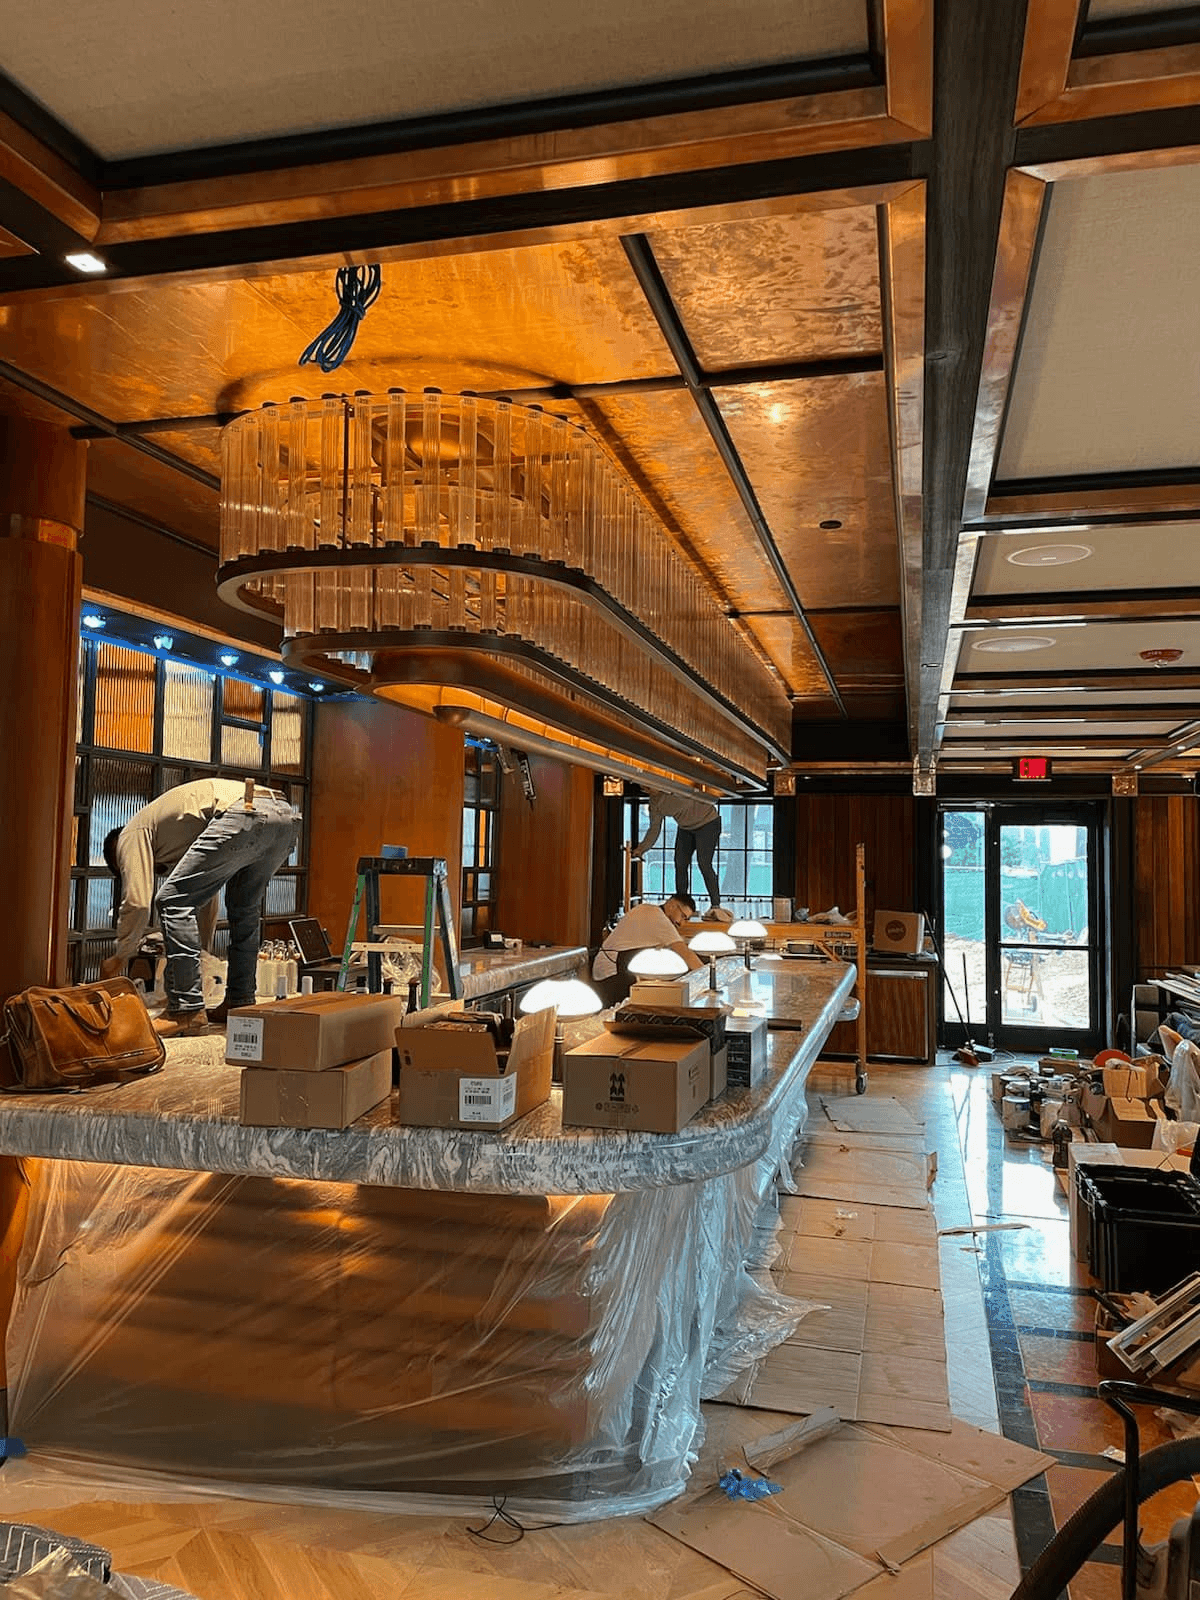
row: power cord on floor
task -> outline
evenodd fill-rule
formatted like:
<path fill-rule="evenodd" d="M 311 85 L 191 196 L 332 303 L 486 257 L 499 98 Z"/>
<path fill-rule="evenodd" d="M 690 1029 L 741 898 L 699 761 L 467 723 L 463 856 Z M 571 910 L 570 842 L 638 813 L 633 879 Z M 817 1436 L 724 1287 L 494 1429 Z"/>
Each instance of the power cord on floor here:
<path fill-rule="evenodd" d="M 505 1546 L 518 1544 L 528 1532 L 544 1531 L 564 1526 L 560 1521 L 526 1525 L 506 1509 L 507 1497 L 492 1495 L 493 1513 L 482 1528 L 466 1528 L 467 1533 L 483 1542 Z M 512 1537 L 495 1537 L 487 1531 L 498 1523 L 514 1531 Z"/>
<path fill-rule="evenodd" d="M 299 360 L 299 365 L 316 362 L 324 373 L 330 373 L 340 366 L 349 354 L 362 319 L 379 294 L 381 287 L 381 268 L 376 264 L 361 268 L 345 267 L 338 269 L 335 280 L 335 290 L 340 308 L 336 317 L 306 348 Z"/>

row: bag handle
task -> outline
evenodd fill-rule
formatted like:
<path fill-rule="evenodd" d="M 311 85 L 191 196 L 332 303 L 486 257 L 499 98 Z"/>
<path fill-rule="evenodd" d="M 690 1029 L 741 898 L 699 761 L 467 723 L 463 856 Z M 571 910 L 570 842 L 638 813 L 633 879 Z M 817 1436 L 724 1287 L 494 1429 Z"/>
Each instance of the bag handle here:
<path fill-rule="evenodd" d="M 103 990 L 97 990 L 90 997 L 94 1011 L 86 1005 L 70 1000 L 61 1000 L 63 1007 L 85 1031 L 97 1036 L 105 1032 L 112 1022 L 112 1005 L 109 997 Z"/>

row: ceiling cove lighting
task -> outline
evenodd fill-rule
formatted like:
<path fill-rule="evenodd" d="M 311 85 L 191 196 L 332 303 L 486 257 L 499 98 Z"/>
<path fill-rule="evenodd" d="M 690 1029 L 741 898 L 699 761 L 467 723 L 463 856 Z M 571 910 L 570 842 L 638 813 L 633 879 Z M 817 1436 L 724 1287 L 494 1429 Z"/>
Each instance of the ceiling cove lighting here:
<path fill-rule="evenodd" d="M 416 395 L 395 391 L 265 406 L 228 424 L 222 434 L 220 594 L 229 604 L 282 621 L 284 662 L 422 709 L 447 685 L 474 693 L 486 715 L 527 710 L 568 753 L 580 741 L 724 793 L 763 786 L 768 766 L 788 757 L 792 709 L 778 682 L 744 644 L 707 585 L 606 448 L 582 428 L 535 407 L 428 390 Z"/>
<path fill-rule="evenodd" d="M 96 275 L 105 273 L 108 269 L 107 263 L 99 256 L 92 252 L 86 251 L 68 253 L 64 258 L 65 263 L 77 272 L 87 275 Z"/>
<path fill-rule="evenodd" d="M 93 630 L 99 630 L 104 628 L 106 624 L 106 620 L 103 616 L 96 613 L 84 613 L 81 618 L 81 622 L 84 627 Z"/>
<path fill-rule="evenodd" d="M 153 635 L 153 643 L 156 649 L 165 652 L 170 652 L 174 645 L 174 636 L 168 633 L 162 633 Z"/>
<path fill-rule="evenodd" d="M 1023 547 L 1007 554 L 1005 559 L 1011 564 L 1034 567 L 1072 564 L 1090 557 L 1094 552 L 1090 545 L 1072 543 L 1060 543 Z"/>
<path fill-rule="evenodd" d="M 225 668 L 233 668 L 241 658 L 237 652 L 229 651 L 219 653 L 218 660 Z"/>
<path fill-rule="evenodd" d="M 277 686 L 282 685 L 285 681 L 286 674 L 281 670 L 277 669 L 273 669 L 269 671 L 268 676 L 271 683 Z"/>

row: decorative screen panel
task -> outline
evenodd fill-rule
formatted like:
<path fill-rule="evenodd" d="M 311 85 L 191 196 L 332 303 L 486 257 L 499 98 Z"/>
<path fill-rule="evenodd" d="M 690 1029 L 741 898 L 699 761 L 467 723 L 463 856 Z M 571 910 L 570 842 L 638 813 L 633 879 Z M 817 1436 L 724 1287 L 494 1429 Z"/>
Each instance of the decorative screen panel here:
<path fill-rule="evenodd" d="M 304 732 L 307 718 L 305 703 L 298 697 L 275 691 L 272 698 L 271 753 L 272 769 L 278 772 L 301 773 L 305 770 Z"/>
<path fill-rule="evenodd" d="M 215 677 L 201 668 L 170 660 L 165 664 L 163 736 L 163 755 L 169 758 L 208 763 L 212 758 L 211 745 Z"/>
<path fill-rule="evenodd" d="M 155 769 L 153 763 L 117 756 L 94 756 L 91 761 L 90 863 L 94 866 L 104 866 L 102 849 L 104 838 L 111 829 L 125 826 L 137 810 L 156 796 Z"/>
<path fill-rule="evenodd" d="M 149 754 L 153 750 L 155 694 L 157 662 L 152 656 L 106 641 L 100 641 L 96 648 L 96 670 L 94 744 L 104 748 Z"/>
<path fill-rule="evenodd" d="M 262 767 L 264 756 L 262 735 L 252 730 L 227 726 L 221 728 L 221 760 L 223 765 L 258 769 Z"/>
<path fill-rule="evenodd" d="M 265 715 L 265 690 L 259 686 L 235 678 L 223 678 L 223 715 L 263 723 Z"/>

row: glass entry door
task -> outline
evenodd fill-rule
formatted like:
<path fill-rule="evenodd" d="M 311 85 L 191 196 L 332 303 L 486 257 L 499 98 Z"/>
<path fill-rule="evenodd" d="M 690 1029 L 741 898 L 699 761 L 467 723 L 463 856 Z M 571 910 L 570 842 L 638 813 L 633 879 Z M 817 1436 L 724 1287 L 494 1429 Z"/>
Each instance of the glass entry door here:
<path fill-rule="evenodd" d="M 1040 1050 L 1055 1044 L 1087 1048 L 1099 1037 L 1100 997 L 1098 858 L 1101 819 L 1095 807 L 1011 805 L 942 810 L 942 920 L 946 973 L 943 1013 L 947 1041 L 961 1040 L 960 1010 L 976 1041 L 1022 1051 Z"/>

